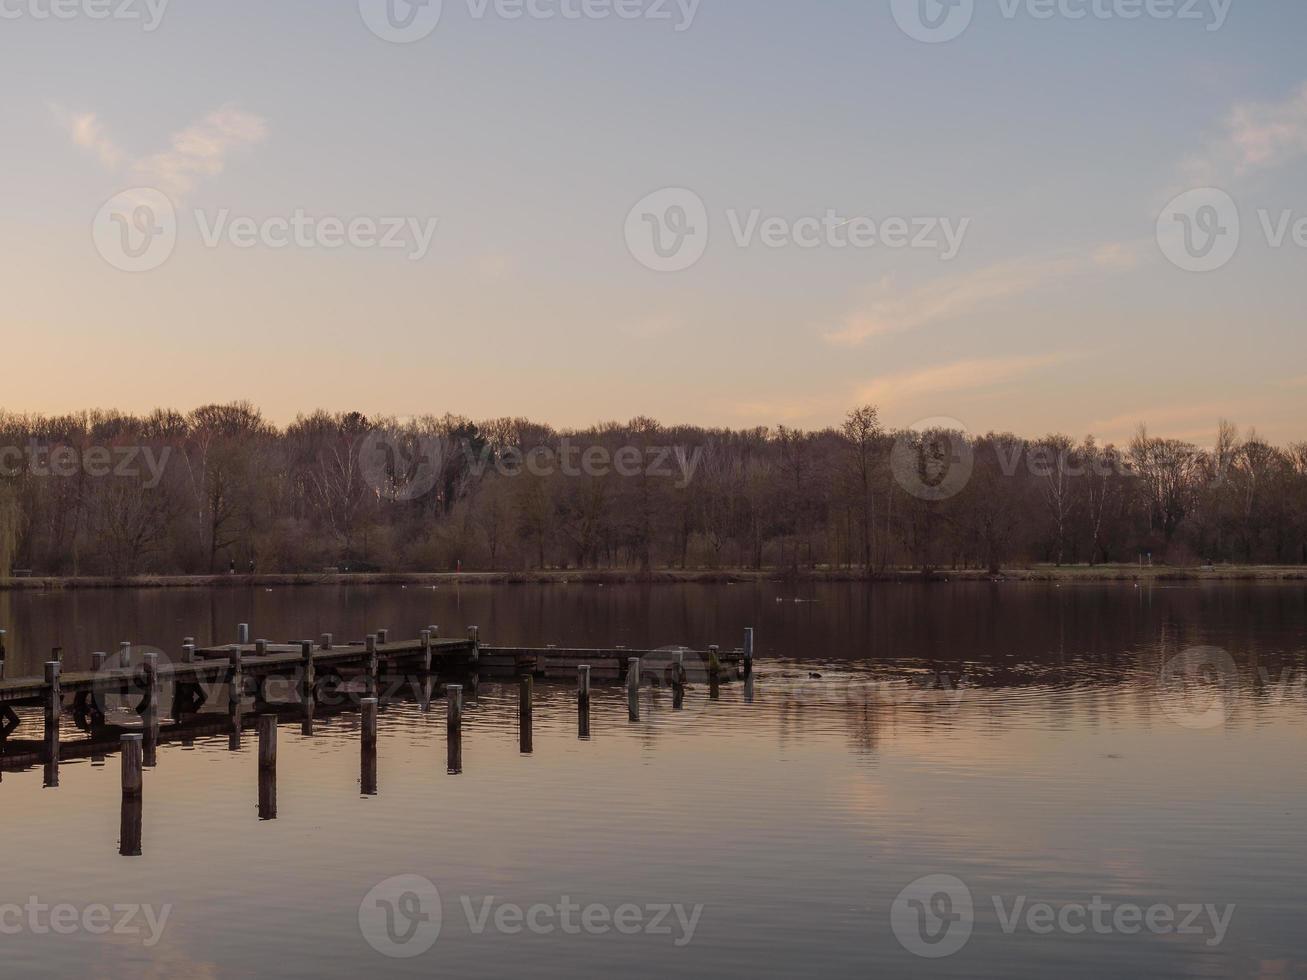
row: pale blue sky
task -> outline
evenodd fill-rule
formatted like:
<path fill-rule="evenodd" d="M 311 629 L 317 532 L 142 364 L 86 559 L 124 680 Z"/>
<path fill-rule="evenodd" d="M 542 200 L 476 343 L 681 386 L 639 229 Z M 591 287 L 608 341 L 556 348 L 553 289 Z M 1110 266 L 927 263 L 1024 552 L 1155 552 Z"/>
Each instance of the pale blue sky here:
<path fill-rule="evenodd" d="M 827 425 L 865 395 L 896 425 L 947 414 L 973 428 L 1123 437 L 1142 419 L 1158 430 L 1203 440 L 1222 414 L 1282 441 L 1306 438 L 1307 370 L 1300 308 L 1307 249 L 1266 244 L 1256 210 L 1307 216 L 1307 6 L 1296 0 L 1235 0 L 1219 31 L 1200 21 L 1004 17 L 999 0 L 979 0 L 972 26 L 950 43 L 923 44 L 899 30 L 887 0 L 703 0 L 686 31 L 667 22 L 474 19 L 465 0 L 449 0 L 433 34 L 408 46 L 385 43 L 367 29 L 357 3 L 173 0 L 152 34 L 127 21 L 0 19 L 0 147 L 6 379 L 0 405 L 9 410 L 132 409 L 249 397 L 281 422 L 314 407 L 396 413 L 519 414 L 566 425 L 649 413 L 668 422 Z M 130 275 L 96 253 L 91 222 L 112 194 L 161 179 L 165 163 L 140 164 L 221 111 L 254 128 L 202 157 L 213 170 L 168 188 L 180 212 L 177 249 L 159 269 Z M 298 208 L 319 216 L 439 218 L 432 252 L 419 262 L 393 251 L 204 247 L 193 213 L 288 217 Z M 950 262 L 927 250 L 736 247 L 729 210 L 767 215 L 970 218 L 960 253 Z M 1203 275 L 1180 271 L 1154 242 L 1156 218 L 1172 195 L 1205 182 L 1229 191 L 1243 216 L 1243 245 L 1228 266 Z M 654 273 L 633 259 L 622 234 L 628 212 L 646 194 L 670 186 L 692 189 L 708 206 L 708 252 L 685 272 Z M 49 0 L 6 0 L 11 11 Z M 1270 133 L 1269 155 L 1249 145 Z"/>

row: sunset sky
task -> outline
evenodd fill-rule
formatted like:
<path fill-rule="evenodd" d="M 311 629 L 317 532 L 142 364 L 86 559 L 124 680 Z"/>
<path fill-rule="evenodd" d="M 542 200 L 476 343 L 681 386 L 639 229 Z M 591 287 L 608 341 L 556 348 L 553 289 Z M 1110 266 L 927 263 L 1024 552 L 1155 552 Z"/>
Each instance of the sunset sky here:
<path fill-rule="evenodd" d="M 49 413 L 101 406 L 136 411 L 249 398 L 279 423 L 314 408 L 396 414 L 522 415 L 568 427 L 647 414 L 669 423 L 826 426 L 865 399 L 893 426 L 946 415 L 973 429 L 1124 438 L 1143 420 L 1156 432 L 1207 442 L 1221 416 L 1283 443 L 1307 438 L 1307 343 L 1303 315 L 1307 204 L 1307 3 L 1287 0 L 1199 0 L 1196 18 L 1034 17 L 1023 2 L 979 0 L 970 26 L 947 43 L 923 43 L 900 28 L 889 0 L 670 0 L 662 20 L 641 0 L 632 19 L 510 18 L 477 0 L 449 0 L 430 35 L 400 45 L 378 38 L 358 0 L 173 0 L 150 31 L 151 6 L 136 0 L 142 20 L 39 19 L 49 0 L 7 0 L 0 28 L 0 162 L 3 370 L 0 408 Z M 317 218 L 403 220 L 404 236 L 435 226 L 429 249 L 335 248 L 204 242 L 213 221 L 291 219 L 298 212 Z M 1241 219 L 1240 249 L 1221 269 L 1196 274 L 1176 267 L 1157 244 L 1158 218 L 1176 194 L 1210 185 L 1232 196 Z M 115 194 L 145 187 L 166 195 L 177 208 L 177 246 L 157 269 L 121 272 L 97 250 L 96 215 Z M 648 269 L 627 242 L 638 202 L 665 187 L 691 190 L 707 210 L 707 251 L 681 272 Z M 953 258 L 941 248 L 839 247 L 857 218 L 966 229 Z M 826 219 L 836 242 L 769 247 L 761 230 L 743 247 L 734 234 L 755 219 Z"/>

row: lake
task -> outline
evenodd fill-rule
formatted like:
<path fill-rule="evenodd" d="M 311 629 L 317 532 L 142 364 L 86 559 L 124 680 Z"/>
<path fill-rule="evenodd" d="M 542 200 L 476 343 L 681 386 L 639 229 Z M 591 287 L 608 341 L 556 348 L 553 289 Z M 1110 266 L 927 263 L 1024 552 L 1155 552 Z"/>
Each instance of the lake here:
<path fill-rule="evenodd" d="M 8 677 L 37 673 L 55 646 L 71 671 L 125 639 L 176 659 L 183 635 L 205 643 L 234 642 L 237 622 L 276 642 L 331 633 L 344 640 L 385 628 L 405 639 L 432 622 L 452 637 L 477 624 L 486 645 L 735 648 L 754 626 L 758 659 L 753 679 L 725 684 L 717 701 L 694 679 L 679 712 L 666 688 L 644 690 L 640 722 L 628 720 L 624 690 L 608 682 L 594 687 L 590 739 L 578 739 L 574 683 L 536 680 L 533 752 L 519 750 L 517 684 L 484 678 L 466 704 L 462 773 L 447 772 L 445 706 L 399 697 L 382 707 L 374 774 L 367 773 L 357 712 L 280 723 L 275 786 L 261 785 L 255 733 L 247 729 L 236 751 L 225 733 L 161 745 L 145 777 L 138 855 L 124 856 L 118 757 L 64 761 L 51 788 L 40 764 L 3 772 L 0 916 L 6 976 L 350 977 L 372 971 L 390 976 L 630 976 L 1307 977 L 1304 737 L 1307 732 L 1307 588 L 1302 583 L 1163 585 L 954 584 L 383 587 L 0 593 L 0 627 L 8 629 Z M 15 739 L 40 738 L 30 708 Z M 84 736 L 65 717 L 64 748 Z"/>

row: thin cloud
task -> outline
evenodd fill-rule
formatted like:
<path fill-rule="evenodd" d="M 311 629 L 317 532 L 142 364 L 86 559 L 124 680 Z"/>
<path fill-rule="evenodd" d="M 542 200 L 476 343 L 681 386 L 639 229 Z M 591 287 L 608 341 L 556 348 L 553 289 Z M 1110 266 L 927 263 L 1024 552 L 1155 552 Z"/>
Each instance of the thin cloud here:
<path fill-rule="evenodd" d="M 122 150 L 105 134 L 103 126 L 94 113 L 71 113 L 56 105 L 52 105 L 51 109 L 59 122 L 76 145 L 94 152 L 104 166 L 110 169 L 117 169 L 125 156 Z"/>
<path fill-rule="evenodd" d="M 1218 184 L 1283 165 L 1307 155 L 1307 82 L 1282 102 L 1246 103 L 1235 106 L 1223 121 L 1221 132 L 1201 151 L 1185 160 L 1182 167 L 1188 185 Z"/>
<path fill-rule="evenodd" d="M 1134 243 L 1107 244 L 1086 255 L 1016 261 L 996 265 L 974 272 L 901 290 L 890 276 L 874 286 L 860 309 L 847 315 L 838 328 L 825 333 L 825 340 L 832 345 L 849 347 L 859 345 L 873 337 L 913 330 L 938 322 L 968 315 L 1004 299 L 1026 294 L 1044 286 L 1095 270 L 1118 270 L 1131 267 L 1138 262 L 1139 250 Z"/>
<path fill-rule="evenodd" d="M 172 136 L 170 150 L 141 160 L 133 166 L 133 173 L 146 182 L 175 197 L 183 196 L 192 190 L 199 179 L 218 175 L 224 170 L 227 156 L 237 150 L 262 142 L 267 136 L 266 120 L 228 105 L 212 112 L 202 120 Z"/>
<path fill-rule="evenodd" d="M 225 169 L 227 159 L 235 152 L 263 142 L 267 135 L 267 120 L 228 104 L 214 110 L 170 138 L 168 149 L 133 162 L 126 168 L 132 179 L 161 191 L 176 201 L 190 193 L 201 179 L 218 175 Z M 128 156 L 107 134 L 104 126 L 94 113 L 72 114 L 52 105 L 52 109 L 76 145 L 94 151 L 104 166 L 117 172 Z"/>
<path fill-rule="evenodd" d="M 880 405 L 891 405 L 909 398 L 982 388 L 1010 382 L 1071 359 L 1075 355 L 1064 353 L 964 360 L 880 377 L 872 380 L 858 392 L 858 401 Z"/>

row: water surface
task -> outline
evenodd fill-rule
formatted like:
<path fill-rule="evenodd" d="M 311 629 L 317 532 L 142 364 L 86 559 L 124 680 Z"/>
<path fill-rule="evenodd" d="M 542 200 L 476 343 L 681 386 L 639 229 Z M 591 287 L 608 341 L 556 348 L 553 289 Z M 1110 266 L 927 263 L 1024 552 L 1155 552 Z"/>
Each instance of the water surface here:
<path fill-rule="evenodd" d="M 7 976 L 345 977 L 371 970 L 397 976 L 776 976 L 1307 976 L 1303 752 L 1307 591 L 1302 586 L 948 585 L 537 587 L 313 589 L 0 594 L 0 623 L 9 629 L 9 674 L 35 673 L 54 645 L 73 668 L 124 639 L 176 652 L 183 636 L 229 642 L 239 621 L 275 641 L 330 632 L 347 639 L 385 626 L 398 636 L 438 622 L 449 636 L 479 624 L 486 643 L 735 647 L 746 625 L 756 627 L 760 660 L 753 684 L 728 683 L 716 702 L 696 683 L 678 713 L 667 690 L 645 690 L 640 722 L 630 722 L 620 689 L 595 688 L 591 739 L 579 740 L 573 687 L 537 681 L 533 754 L 519 751 L 516 685 L 483 679 L 466 711 L 463 773 L 447 773 L 444 702 L 392 701 L 381 714 L 375 796 L 364 792 L 358 715 L 321 717 L 309 737 L 291 716 L 280 724 L 274 819 L 261 819 L 256 735 L 246 729 L 236 752 L 222 733 L 162 746 L 146 778 L 139 856 L 122 857 L 118 759 L 65 761 L 51 789 L 40 765 L 3 773 L 0 843 L 5 902 L 172 906 L 156 945 L 142 935 L 42 934 L 0 915 Z M 1225 932 L 1188 933 L 1004 930 L 1005 914 L 1041 901 L 1059 909 L 1099 901 L 1111 906 L 1235 906 Z M 894 902 L 914 880 L 947 874 L 965 884 L 975 905 L 970 939 L 951 956 L 927 960 L 906 949 Z M 440 933 L 423 953 L 406 959 L 380 953 L 360 925 L 360 904 L 405 896 L 376 885 L 414 874 L 435 884 L 441 899 Z M 1164 667 L 1192 648 L 1226 650 L 1235 672 L 1213 684 L 1178 682 Z M 568 903 L 591 911 L 591 928 L 562 929 L 557 910 Z M 691 935 L 673 914 L 650 926 L 663 905 L 699 912 Z M 630 930 L 603 926 L 624 905 Z M 513 915 L 539 905 L 535 931 Z M 65 746 L 83 736 L 66 721 Z"/>

